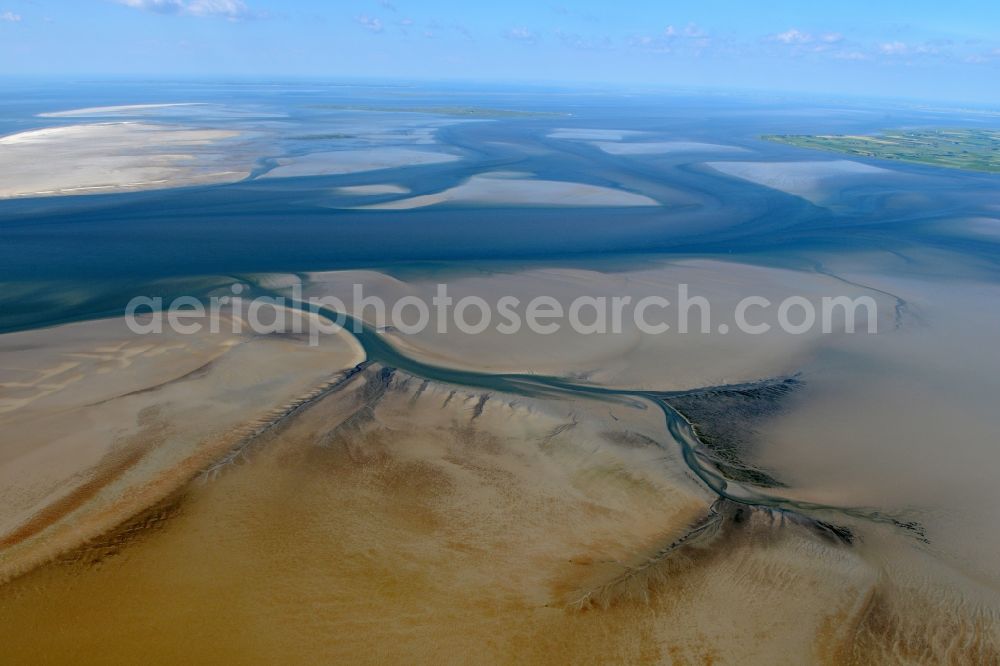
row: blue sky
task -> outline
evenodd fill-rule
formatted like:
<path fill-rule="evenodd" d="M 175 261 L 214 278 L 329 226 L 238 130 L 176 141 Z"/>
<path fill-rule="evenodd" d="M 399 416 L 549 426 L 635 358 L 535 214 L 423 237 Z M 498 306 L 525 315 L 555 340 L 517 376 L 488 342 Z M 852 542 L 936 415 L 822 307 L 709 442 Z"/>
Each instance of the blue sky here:
<path fill-rule="evenodd" d="M 1000 3 L 995 0 L 876 0 L 666 1 L 650 2 L 582 0 L 577 2 L 510 0 L 491 2 L 427 0 L 0 0 L 0 75 L 101 75 L 367 78 L 544 82 L 767 89 L 1000 103 Z"/>

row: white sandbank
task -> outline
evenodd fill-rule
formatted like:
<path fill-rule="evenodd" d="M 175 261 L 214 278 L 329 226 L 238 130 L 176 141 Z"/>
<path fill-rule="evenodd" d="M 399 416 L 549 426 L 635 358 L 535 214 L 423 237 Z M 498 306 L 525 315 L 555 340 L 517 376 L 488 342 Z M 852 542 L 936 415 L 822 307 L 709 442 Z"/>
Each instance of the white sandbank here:
<path fill-rule="evenodd" d="M 65 117 L 79 117 L 113 115 L 128 115 L 175 107 L 200 106 L 205 104 L 197 102 L 181 103 L 141 104 L 91 107 L 61 111 L 41 113 L 36 116 L 41 117 L 54 118 Z"/>
<path fill-rule="evenodd" d="M 409 194 L 412 190 L 402 186 L 391 184 L 373 184 L 371 185 L 365 185 L 347 186 L 336 188 L 336 192 L 343 195 L 356 196 L 368 196 L 401 194 Z"/>
<path fill-rule="evenodd" d="M 574 182 L 531 179 L 508 173 L 502 172 L 476 175 L 458 186 L 433 194 L 423 195 L 401 200 L 371 205 L 362 208 L 372 210 L 407 210 L 446 203 L 576 207 L 659 206 L 659 202 L 647 196 L 607 187 Z"/>
<path fill-rule="evenodd" d="M 705 164 L 721 173 L 804 198 L 817 203 L 829 196 L 839 183 L 846 179 L 894 175 L 894 171 L 849 160 L 826 160 L 820 161 L 768 162 L 709 162 Z"/>
<path fill-rule="evenodd" d="M 682 153 L 717 152 L 748 152 L 743 148 L 725 145 L 687 141 L 636 142 L 594 141 L 590 144 L 609 154 L 618 155 L 636 155 Z"/>
<path fill-rule="evenodd" d="M 385 146 L 366 149 L 318 152 L 296 157 L 281 158 L 277 160 L 279 166 L 260 177 L 271 178 L 336 175 L 403 167 L 446 163 L 461 160 L 459 156 L 447 153 L 391 146 Z"/>
<path fill-rule="evenodd" d="M 252 166 L 250 157 L 236 158 L 219 143 L 242 135 L 236 130 L 201 129 L 132 122 L 118 122 L 43 128 L 0 137 L 0 198 L 81 194 L 174 187 L 199 184 L 235 182 L 248 176 Z"/>
<path fill-rule="evenodd" d="M 637 136 L 647 134 L 641 131 L 614 129 L 557 128 L 546 136 L 550 138 L 568 140 L 601 141 L 620 141 L 627 137 Z"/>
<path fill-rule="evenodd" d="M 989 217 L 978 217 L 965 220 L 957 224 L 952 228 L 947 225 L 942 225 L 942 230 L 960 235 L 987 240 L 1000 240 L 1000 219 Z"/>

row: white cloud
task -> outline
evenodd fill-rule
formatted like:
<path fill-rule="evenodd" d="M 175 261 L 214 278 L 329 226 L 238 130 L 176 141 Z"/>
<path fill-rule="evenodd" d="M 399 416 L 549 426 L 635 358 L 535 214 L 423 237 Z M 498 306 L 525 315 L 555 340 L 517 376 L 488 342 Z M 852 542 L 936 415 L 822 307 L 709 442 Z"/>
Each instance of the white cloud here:
<path fill-rule="evenodd" d="M 181 13 L 186 5 L 180 0 L 118 0 L 119 3 L 129 7 L 158 13 L 171 14 Z"/>
<path fill-rule="evenodd" d="M 976 53 L 968 55 L 964 58 L 964 62 L 972 64 L 977 64 L 990 63 L 1000 61 L 1000 48 L 995 48 L 988 52 L 982 53 Z"/>
<path fill-rule="evenodd" d="M 706 50 L 713 46 L 713 41 L 708 37 L 708 33 L 693 22 L 682 28 L 678 28 L 672 25 L 668 25 L 659 36 L 653 36 L 640 34 L 631 36 L 626 43 L 631 47 L 648 54 L 671 54 L 693 56 L 697 57 L 702 55 Z"/>
<path fill-rule="evenodd" d="M 794 55 L 800 55 L 808 53 L 820 53 L 830 51 L 845 41 L 844 37 L 841 33 L 829 32 L 816 34 L 800 30 L 796 28 L 791 28 L 786 31 L 771 35 L 766 38 L 767 41 L 774 42 L 790 47 Z"/>
<path fill-rule="evenodd" d="M 613 44 L 611 38 L 605 35 L 595 36 L 586 36 L 575 33 L 571 33 L 560 30 L 556 30 L 556 35 L 563 44 L 571 48 L 582 50 L 603 50 L 613 48 Z"/>
<path fill-rule="evenodd" d="M 0 21 L 5 22 L 19 22 L 22 20 L 22 16 L 18 14 L 8 11 L 4 11 L 6 12 L 0 13 Z"/>
<path fill-rule="evenodd" d="M 973 65 L 981 65 L 985 63 L 991 63 L 1000 61 L 1000 47 L 984 53 L 971 53 L 963 58 L 962 61 Z"/>
<path fill-rule="evenodd" d="M 648 35 L 638 35 L 631 37 L 628 41 L 628 45 L 641 50 L 647 53 L 668 53 L 673 52 L 670 43 L 671 37 L 664 39 L 652 37 Z"/>
<path fill-rule="evenodd" d="M 937 44 L 931 43 L 919 44 L 914 48 L 914 52 L 918 54 L 929 55 L 943 55 L 942 47 Z"/>
<path fill-rule="evenodd" d="M 670 39 L 681 37 L 691 39 L 702 39 L 708 36 L 707 32 L 694 23 L 690 23 L 682 29 L 678 28 L 673 25 L 668 25 L 664 30 L 663 36 Z"/>
<path fill-rule="evenodd" d="M 687 38 L 702 38 L 707 37 L 707 33 L 700 27 L 693 23 L 689 23 L 684 29 L 683 36 Z"/>
<path fill-rule="evenodd" d="M 359 15 L 356 19 L 357 22 L 366 29 L 375 33 L 381 33 L 384 29 L 383 21 L 376 17 L 370 17 L 366 15 Z"/>
<path fill-rule="evenodd" d="M 638 35 L 628 39 L 628 44 L 647 53 L 686 53 L 698 56 L 713 44 L 707 32 L 695 23 L 688 23 L 683 29 L 671 24 L 665 27 L 661 36 Z"/>
<path fill-rule="evenodd" d="M 832 56 L 840 60 L 857 61 L 869 60 L 869 56 L 863 52 L 855 50 L 851 51 L 844 51 L 836 53 Z"/>
<path fill-rule="evenodd" d="M 864 42 L 851 39 L 840 32 L 808 32 L 793 27 L 785 31 L 764 37 L 760 43 L 776 45 L 774 49 L 765 49 L 765 53 L 782 57 L 808 57 L 824 55 L 838 60 L 861 61 L 866 60 L 902 63 L 911 63 L 917 59 L 952 58 L 962 62 L 983 61 L 980 56 L 956 51 L 954 41 L 943 39 L 919 42 L 893 40 L 887 41 Z"/>
<path fill-rule="evenodd" d="M 987 50 L 995 45 L 978 41 L 972 43 L 967 41 L 961 45 L 953 40 L 937 39 L 926 41 L 904 41 L 898 40 L 876 41 L 859 41 L 836 31 L 818 32 L 809 32 L 796 28 L 790 28 L 786 31 L 764 36 L 759 43 L 764 47 L 761 53 L 781 57 L 826 57 L 844 61 L 866 61 L 901 64 L 912 64 L 935 59 L 969 63 L 984 63 L 990 60 Z M 978 53 L 969 46 L 981 46 Z"/>
<path fill-rule="evenodd" d="M 243 0 L 188 0 L 186 7 L 186 11 L 191 14 L 199 16 L 219 16 L 232 19 L 240 19 L 249 17 L 251 13 Z"/>
<path fill-rule="evenodd" d="M 806 44 L 814 41 L 814 37 L 810 34 L 793 28 L 777 34 L 772 37 L 773 40 L 786 44 Z"/>
<path fill-rule="evenodd" d="M 898 41 L 879 43 L 877 51 L 882 55 L 890 57 L 900 57 L 904 56 L 941 58 L 956 57 L 960 60 L 966 60 L 966 55 L 953 53 L 947 41 L 941 41 L 917 43 L 909 43 Z"/>
<path fill-rule="evenodd" d="M 239 20 L 251 18 L 254 16 L 243 0 L 117 0 L 120 4 L 137 9 L 164 14 L 188 15 L 202 17 L 218 17 L 233 20 Z"/>
<path fill-rule="evenodd" d="M 510 29 L 503 35 L 508 39 L 529 44 L 533 44 L 537 42 L 538 38 L 537 34 L 525 27 L 521 26 Z"/>
<path fill-rule="evenodd" d="M 879 50 L 882 54 L 889 55 L 906 55 L 910 50 L 906 43 L 898 41 L 879 44 Z"/>

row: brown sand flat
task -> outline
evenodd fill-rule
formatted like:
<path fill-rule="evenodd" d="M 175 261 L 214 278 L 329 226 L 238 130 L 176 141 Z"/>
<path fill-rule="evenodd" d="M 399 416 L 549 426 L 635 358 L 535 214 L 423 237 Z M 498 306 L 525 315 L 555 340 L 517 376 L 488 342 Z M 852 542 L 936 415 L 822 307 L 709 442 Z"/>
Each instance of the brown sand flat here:
<path fill-rule="evenodd" d="M 508 295 L 520 299 L 522 308 L 539 293 L 559 300 L 566 313 L 575 298 L 629 296 L 634 304 L 649 296 L 666 297 L 675 304 L 666 310 L 650 309 L 649 320 L 656 323 L 661 315 L 672 328 L 662 335 L 643 334 L 635 325 L 632 310 L 624 313 L 621 333 L 584 335 L 574 331 L 565 318 L 558 333 L 541 335 L 523 326 L 514 334 L 499 333 L 494 326 L 502 320 L 494 313 L 491 327 L 478 334 L 465 334 L 449 320 L 447 332 L 440 334 L 434 324 L 411 336 L 395 330 L 386 335 L 409 356 L 435 364 L 495 373 L 523 372 L 580 377 L 604 386 L 672 390 L 750 381 L 796 372 L 818 347 L 831 343 L 839 336 L 822 334 L 818 328 L 803 335 L 788 335 L 779 330 L 771 308 L 772 331 L 762 335 L 738 334 L 732 316 L 740 300 L 749 294 L 765 297 L 775 304 L 790 296 L 803 296 L 817 303 L 826 295 L 870 296 L 878 303 L 879 331 L 892 332 L 895 301 L 885 294 L 842 282 L 828 275 L 718 260 L 687 259 L 619 272 L 559 268 L 520 270 L 447 277 L 448 294 L 457 302 L 465 296 L 481 297 L 491 304 Z M 403 297 L 416 296 L 430 304 L 440 281 L 432 277 L 404 280 L 374 271 L 355 270 L 311 274 L 301 288 L 306 297 L 336 296 L 350 308 L 354 283 L 364 284 L 364 296 L 380 296 L 388 309 Z M 710 300 L 710 332 L 702 333 L 699 309 L 691 309 L 689 333 L 678 333 L 678 295 L 681 284 L 687 285 L 691 296 Z M 352 313 L 374 325 L 373 308 Z M 727 336 L 716 332 L 720 322 L 732 327 Z M 592 322 L 595 316 L 589 309 L 580 317 Z M 866 331 L 863 315 L 859 316 L 858 331 Z M 474 308 L 468 316 L 473 323 L 478 317 Z"/>
<path fill-rule="evenodd" d="M 221 334 L 137 336 L 126 329 L 122 320 L 111 319 L 0 337 L 0 442 L 0 579 L 4 579 L 110 528 L 159 500 L 271 418 L 364 359 L 359 346 L 348 336 L 327 337 L 319 347 L 310 348 L 304 338 Z"/>
<path fill-rule="evenodd" d="M 768 491 L 795 499 L 905 511 L 929 503 L 954 508 L 950 515 L 920 515 L 922 533 L 847 515 L 853 538 L 838 541 L 801 516 L 718 501 L 690 472 L 655 406 L 644 402 L 513 396 L 434 383 L 375 365 L 344 378 L 364 356 L 353 337 L 339 334 L 314 349 L 295 336 L 170 336 L 137 338 L 110 320 L 0 337 L 0 567 L 0 647 L 12 663 L 411 663 L 552 663 L 983 664 L 1000 662 L 1000 628 L 991 569 L 992 531 L 967 541 L 993 518 L 983 471 L 937 456 L 933 478 L 915 486 L 882 477 L 939 451 L 933 409 L 914 418 L 907 442 L 871 440 L 886 427 L 865 403 L 892 408 L 896 403 L 871 396 L 887 381 L 857 347 L 861 340 L 802 341 L 792 354 L 781 340 L 763 340 L 758 350 L 782 349 L 804 368 L 805 386 L 791 408 L 754 425 L 769 445 L 754 454 L 788 486 Z M 892 433 L 913 405 L 939 404 L 970 416 L 969 427 L 991 428 L 984 399 L 996 374 L 990 362 L 952 362 L 996 332 L 989 312 L 970 331 L 954 325 L 973 320 L 966 310 L 988 293 L 965 284 L 971 299 L 951 299 L 948 312 L 926 307 L 927 286 L 858 274 L 851 281 L 904 295 L 925 328 L 885 338 L 890 363 L 927 353 L 926 338 L 947 329 L 954 351 L 939 360 L 938 374 L 892 390 L 904 397 Z M 718 341 L 694 336 L 625 353 L 623 365 L 595 380 L 682 386 L 777 374 L 789 360 L 761 353 L 744 366 Z M 755 280 L 776 295 L 792 272 L 700 262 L 685 267 L 718 297 L 740 279 Z M 567 296 L 611 278 L 604 274 L 575 271 L 491 276 L 495 289 L 561 285 Z M 474 358 L 474 347 L 415 339 L 405 350 L 427 358 Z M 580 370 L 607 364 L 587 345 L 561 347 L 551 363 Z M 825 365 L 832 349 L 838 367 L 849 361 L 873 368 L 869 384 L 852 383 Z M 517 338 L 487 363 L 517 369 L 533 342 Z M 658 271 L 627 275 L 630 288 L 660 289 L 680 276 Z M 407 294 L 426 288 L 369 272 L 365 282 L 386 293 Z M 340 275 L 325 275 L 308 286 L 334 294 Z M 641 374 L 646 367 L 673 370 L 661 378 Z M 825 275 L 798 287 L 825 290 Z M 871 454 L 893 448 L 898 464 Z M 271 276 L 269 288 L 291 285 L 289 278 Z M 686 351 L 693 361 L 663 352 Z"/>
<path fill-rule="evenodd" d="M 635 663 L 804 663 L 839 649 L 871 596 L 877 573 L 847 547 L 822 540 L 803 527 L 750 516 L 691 545 L 670 549 L 706 513 L 713 498 L 685 474 L 653 411 L 603 403 L 539 401 L 471 393 L 398 375 L 386 381 L 375 369 L 314 405 L 212 480 L 189 485 L 160 509 L 60 560 L 20 578 L 0 590 L 0 641 L 17 661 L 72 658 L 78 663 L 170 663 L 205 660 L 250 663 L 410 662 Z M 61 627 L 37 642 L 37 626 Z"/>

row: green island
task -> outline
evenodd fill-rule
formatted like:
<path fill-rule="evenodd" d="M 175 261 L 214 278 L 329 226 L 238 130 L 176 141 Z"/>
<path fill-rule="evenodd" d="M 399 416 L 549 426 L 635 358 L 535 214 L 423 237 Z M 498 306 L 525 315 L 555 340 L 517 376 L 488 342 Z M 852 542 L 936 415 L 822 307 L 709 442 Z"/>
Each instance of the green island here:
<path fill-rule="evenodd" d="M 1000 130 L 986 129 L 926 129 L 922 130 L 889 130 L 877 135 L 763 135 L 761 139 L 806 148 L 823 150 L 870 158 L 893 160 L 951 168 L 996 173 L 1000 172 Z"/>
<path fill-rule="evenodd" d="M 561 117 L 571 115 L 566 113 L 516 110 L 510 109 L 499 109 L 469 106 L 439 106 L 415 107 L 378 106 L 327 104 L 310 105 L 311 108 L 334 110 L 379 112 L 418 113 L 476 118 L 528 118 Z"/>

